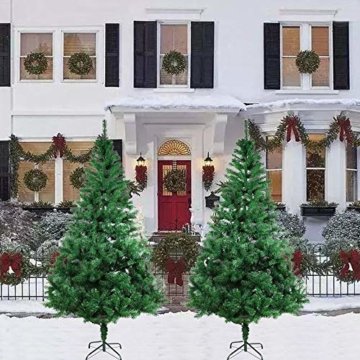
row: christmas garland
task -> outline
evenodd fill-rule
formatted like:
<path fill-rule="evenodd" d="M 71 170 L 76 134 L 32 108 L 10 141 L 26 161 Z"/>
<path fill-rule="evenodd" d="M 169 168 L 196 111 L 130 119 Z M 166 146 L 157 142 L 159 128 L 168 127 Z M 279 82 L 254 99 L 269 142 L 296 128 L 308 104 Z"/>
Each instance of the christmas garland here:
<path fill-rule="evenodd" d="M 164 178 L 164 183 L 166 190 L 173 193 L 175 192 L 179 192 L 186 191 L 186 172 L 183 170 L 177 169 L 173 169 L 167 173 Z"/>
<path fill-rule="evenodd" d="M 315 72 L 319 67 L 320 63 L 320 59 L 318 54 L 315 51 L 311 50 L 304 50 L 306 51 L 302 51 L 297 55 L 296 62 L 296 66 L 297 66 L 300 73 L 304 73 L 311 74 Z"/>
<path fill-rule="evenodd" d="M 24 61 L 24 66 L 26 70 L 29 74 L 37 75 L 41 75 L 42 74 L 47 70 L 48 66 L 48 61 L 44 53 L 40 52 L 34 52 L 27 55 Z"/>
<path fill-rule="evenodd" d="M 79 189 L 83 187 L 85 180 L 85 171 L 83 167 L 79 167 L 73 171 L 70 175 L 70 181 L 73 187 L 77 189 Z"/>
<path fill-rule="evenodd" d="M 215 167 L 212 165 L 208 166 L 203 166 L 203 173 L 202 177 L 204 188 L 207 192 L 211 187 L 214 179 Z"/>
<path fill-rule="evenodd" d="M 163 60 L 162 64 L 162 68 L 169 74 L 174 75 L 178 75 L 184 72 L 186 68 L 186 59 L 184 55 L 177 51 L 173 50 L 165 54 Z"/>
<path fill-rule="evenodd" d="M 339 136 L 340 141 L 346 141 L 356 147 L 360 145 L 360 142 L 357 136 L 352 130 L 350 120 L 346 116 L 342 115 L 337 116 L 330 125 L 329 129 L 326 133 L 324 138 L 319 141 L 314 141 L 310 140 L 305 128 L 298 116 L 291 114 L 289 114 L 282 119 L 280 124 L 277 129 L 274 136 L 270 139 L 266 141 L 263 137 L 260 129 L 254 122 L 250 121 L 248 122 L 249 130 L 249 136 L 255 143 L 256 148 L 259 150 L 273 151 L 282 146 L 284 139 L 288 142 L 294 137 L 296 142 L 301 142 L 305 147 L 314 151 L 320 151 L 325 148 L 330 146 Z"/>
<path fill-rule="evenodd" d="M 153 252 L 153 262 L 156 267 L 162 271 L 167 271 L 168 261 L 174 253 L 181 256 L 185 263 L 185 270 L 189 271 L 194 265 L 199 254 L 200 247 L 197 241 L 192 237 L 182 233 L 180 234 L 175 234 L 169 235 L 162 239 L 159 243 L 155 248 Z"/>
<path fill-rule="evenodd" d="M 22 253 L 18 252 L 4 252 L 0 254 L 0 284 L 13 285 L 18 285 L 26 279 L 29 274 L 29 264 L 25 259 Z"/>
<path fill-rule="evenodd" d="M 83 52 L 79 52 L 72 55 L 71 55 L 68 61 L 68 67 L 71 73 L 73 73 L 77 75 L 86 75 L 92 70 L 93 66 L 92 60 L 90 56 L 87 54 Z"/>
<path fill-rule="evenodd" d="M 45 188 L 47 183 L 48 178 L 47 176 L 42 170 L 38 169 L 32 169 L 25 173 L 24 178 L 24 182 L 27 188 L 32 191 L 37 192 L 38 192 Z"/>

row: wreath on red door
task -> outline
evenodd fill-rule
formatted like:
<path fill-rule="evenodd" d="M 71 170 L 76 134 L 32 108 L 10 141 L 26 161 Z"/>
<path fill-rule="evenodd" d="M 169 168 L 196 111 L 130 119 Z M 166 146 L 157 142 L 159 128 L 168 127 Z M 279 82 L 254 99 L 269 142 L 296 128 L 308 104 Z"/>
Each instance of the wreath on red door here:
<path fill-rule="evenodd" d="M 173 169 L 166 174 L 164 178 L 164 185 L 167 191 L 174 193 L 175 192 L 181 192 L 186 191 L 186 174 L 185 170 L 177 169 Z"/>

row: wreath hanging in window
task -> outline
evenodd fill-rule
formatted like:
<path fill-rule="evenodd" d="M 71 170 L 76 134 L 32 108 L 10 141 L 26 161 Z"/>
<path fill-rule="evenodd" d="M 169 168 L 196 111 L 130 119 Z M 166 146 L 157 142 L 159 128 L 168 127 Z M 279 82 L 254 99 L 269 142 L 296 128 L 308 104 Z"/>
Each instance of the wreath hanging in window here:
<path fill-rule="evenodd" d="M 164 185 L 167 191 L 174 193 L 175 192 L 181 192 L 186 191 L 186 174 L 185 170 L 177 169 L 173 169 L 167 173 L 164 178 Z"/>
<path fill-rule="evenodd" d="M 165 54 L 163 59 L 162 68 L 169 74 L 174 75 L 178 75 L 184 72 L 186 68 L 186 59 L 184 55 L 177 51 L 173 50 Z"/>
<path fill-rule="evenodd" d="M 79 189 L 84 186 L 85 180 L 85 172 L 84 168 L 80 167 L 79 167 L 73 171 L 70 175 L 70 181 L 73 187 L 77 189 Z"/>
<path fill-rule="evenodd" d="M 47 183 L 48 178 L 47 176 L 42 170 L 38 169 L 33 169 L 25 173 L 24 178 L 24 182 L 27 188 L 32 191 L 37 192 L 38 192 L 45 188 Z"/>
<path fill-rule="evenodd" d="M 319 68 L 320 62 L 320 58 L 318 54 L 315 51 L 311 50 L 304 50 L 306 51 L 302 51 L 297 55 L 296 62 L 296 66 L 297 66 L 300 73 L 312 74 L 313 73 Z"/>
<path fill-rule="evenodd" d="M 91 57 L 87 54 L 83 52 L 79 52 L 72 55 L 71 55 L 68 61 L 68 67 L 71 73 L 73 73 L 77 75 L 88 75 L 93 68 L 93 65 Z"/>
<path fill-rule="evenodd" d="M 36 75 L 40 75 L 44 73 L 47 70 L 48 66 L 48 60 L 43 52 L 32 52 L 25 57 L 24 64 L 25 69 L 29 74 Z"/>

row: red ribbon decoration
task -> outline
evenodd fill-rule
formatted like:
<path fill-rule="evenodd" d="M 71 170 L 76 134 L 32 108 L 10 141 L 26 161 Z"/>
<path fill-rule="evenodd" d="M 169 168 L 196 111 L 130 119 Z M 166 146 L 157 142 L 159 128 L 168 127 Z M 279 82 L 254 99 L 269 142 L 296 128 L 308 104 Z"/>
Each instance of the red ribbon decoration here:
<path fill-rule="evenodd" d="M 214 179 L 215 168 L 213 165 L 207 166 L 209 165 L 204 165 L 203 168 L 203 172 L 202 179 L 206 190 L 208 190 L 211 186 Z"/>
<path fill-rule="evenodd" d="M 50 259 L 50 265 L 53 266 L 54 266 L 57 258 L 60 254 L 60 253 L 56 251 L 52 253 Z"/>
<path fill-rule="evenodd" d="M 354 280 L 359 281 L 360 279 L 360 252 L 356 250 L 352 250 L 348 252 L 346 252 L 342 250 L 339 255 L 340 259 L 343 264 L 343 268 L 341 269 L 340 276 L 344 278 L 348 276 L 350 273 L 350 264 L 353 270 L 352 275 L 354 279 Z"/>
<path fill-rule="evenodd" d="M 291 139 L 291 134 L 293 133 L 295 137 L 296 142 L 299 142 L 300 140 L 300 136 L 297 126 L 298 128 L 298 119 L 296 116 L 286 117 L 286 127 L 287 131 L 286 140 L 288 143 Z"/>
<path fill-rule="evenodd" d="M 135 178 L 137 183 L 144 189 L 146 187 L 147 183 L 147 166 L 142 165 L 138 165 L 135 167 L 135 171 L 136 175 Z"/>
<path fill-rule="evenodd" d="M 293 255 L 292 261 L 293 263 L 293 271 L 296 276 L 300 276 L 301 274 L 301 268 L 303 260 L 304 257 L 302 252 L 300 250 L 296 250 Z"/>
<path fill-rule="evenodd" d="M 23 258 L 21 254 L 17 253 L 15 254 L 3 253 L 0 257 L 0 276 L 1 278 L 8 274 L 10 267 L 18 278 L 21 277 L 22 271 L 22 262 Z"/>
<path fill-rule="evenodd" d="M 171 284 L 175 284 L 175 283 L 180 286 L 183 286 L 183 274 L 186 268 L 186 266 L 185 262 L 183 258 L 181 258 L 177 261 L 176 261 L 171 258 L 169 258 L 166 263 L 166 269 L 168 272 L 168 283 Z"/>
<path fill-rule="evenodd" d="M 341 142 L 343 142 L 345 138 L 350 144 L 353 141 L 351 129 L 351 124 L 349 118 L 344 117 L 340 117 L 339 119 L 338 117 L 338 122 L 340 129 L 340 133 L 339 138 Z"/>
<path fill-rule="evenodd" d="M 54 157 L 57 157 L 58 153 L 62 159 L 63 156 L 65 151 L 66 145 L 66 141 L 63 135 L 59 133 L 57 135 L 52 137 L 53 144 L 55 148 L 54 151 Z"/>

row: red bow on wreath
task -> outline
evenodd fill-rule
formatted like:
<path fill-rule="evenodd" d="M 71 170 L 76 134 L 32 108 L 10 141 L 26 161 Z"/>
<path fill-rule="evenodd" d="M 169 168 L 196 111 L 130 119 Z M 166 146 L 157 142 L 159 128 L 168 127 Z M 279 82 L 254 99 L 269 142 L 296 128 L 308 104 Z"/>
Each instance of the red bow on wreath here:
<path fill-rule="evenodd" d="M 66 141 L 63 135 L 59 133 L 57 135 L 52 137 L 54 148 L 54 157 L 57 157 L 58 152 L 60 154 L 58 155 L 62 158 L 64 154 L 66 146 Z"/>
<path fill-rule="evenodd" d="M 12 269 L 16 276 L 17 277 L 21 277 L 22 271 L 22 259 L 23 259 L 22 255 L 18 253 L 16 254 L 3 253 L 0 257 L 0 277 L 2 277 L 7 274 L 10 268 Z"/>
<path fill-rule="evenodd" d="M 343 264 L 343 268 L 341 270 L 340 275 L 342 278 L 346 278 L 350 273 L 351 269 L 350 268 L 351 265 L 352 271 L 352 276 L 354 280 L 359 281 L 360 279 L 360 255 L 359 251 L 355 250 L 352 250 L 348 252 L 342 251 L 339 253 L 340 259 Z"/>
<path fill-rule="evenodd" d="M 292 117 L 288 117 L 286 120 L 286 127 L 287 131 L 286 140 L 288 143 L 291 139 L 291 134 L 293 133 L 295 137 L 296 142 L 298 142 L 300 141 L 300 137 L 299 132 L 297 127 L 298 125 L 298 118 L 294 116 Z"/>
<path fill-rule="evenodd" d="M 342 117 L 338 119 L 338 123 L 340 128 L 340 133 L 339 138 L 341 142 L 343 142 L 345 138 L 350 143 L 351 143 L 353 139 L 352 140 L 351 124 L 349 118 Z"/>
<path fill-rule="evenodd" d="M 301 274 L 301 268 L 303 260 L 303 254 L 300 250 L 296 250 L 293 255 L 292 261 L 293 263 L 293 271 L 296 276 L 302 275 Z"/>
<path fill-rule="evenodd" d="M 169 258 L 166 263 L 166 269 L 168 272 L 168 283 L 171 284 L 175 284 L 175 283 L 180 286 L 183 286 L 183 274 L 186 268 L 186 266 L 185 262 L 183 258 L 181 258 L 177 261 L 176 261 L 171 258 Z"/>

